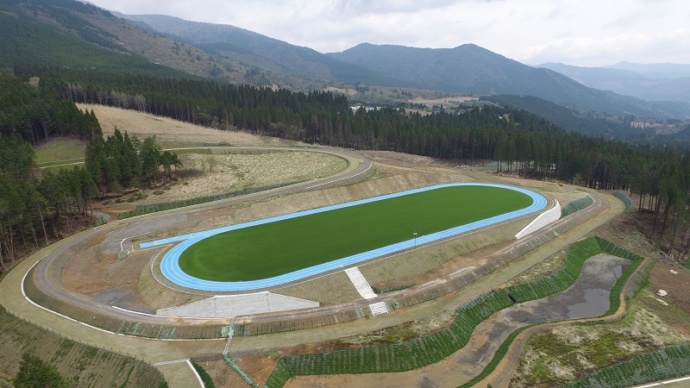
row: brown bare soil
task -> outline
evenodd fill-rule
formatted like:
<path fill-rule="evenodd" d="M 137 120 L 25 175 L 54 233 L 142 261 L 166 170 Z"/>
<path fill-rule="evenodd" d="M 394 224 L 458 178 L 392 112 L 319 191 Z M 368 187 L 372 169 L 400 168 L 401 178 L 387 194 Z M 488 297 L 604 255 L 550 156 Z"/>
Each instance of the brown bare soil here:
<path fill-rule="evenodd" d="M 686 335 L 690 335 L 690 294 L 689 290 L 690 282 L 690 271 L 686 269 L 665 261 L 658 261 L 649 276 L 649 283 L 645 291 L 640 297 L 640 301 L 644 306 L 657 315 L 677 331 Z M 665 290 L 668 294 L 662 297 L 656 294 L 660 290 Z M 671 273 L 672 270 L 678 274 Z"/>
<path fill-rule="evenodd" d="M 329 387 L 333 386 L 384 387 L 418 386 L 423 383 L 433 386 L 456 386 L 470 379 L 480 373 L 493 356 L 494 352 L 511 332 L 520 327 L 552 320 L 561 320 L 570 317 L 569 307 L 581 302 L 583 293 L 590 288 L 605 287 L 612 287 L 615 280 L 612 270 L 615 266 L 625 264 L 625 260 L 607 255 L 598 255 L 587 261 L 583 269 L 583 273 L 573 286 L 560 294 L 530 302 L 519 304 L 500 311 L 476 327 L 467 345 L 450 356 L 435 364 L 429 365 L 413 371 L 397 373 L 382 373 L 374 375 L 328 376 L 301 376 L 291 379 L 286 386 L 295 387 L 303 385 Z M 418 335 L 403 324 L 396 331 L 386 330 L 383 339 L 387 342 L 396 342 L 413 338 Z M 586 312 L 574 317 L 596 316 L 607 309 L 606 303 L 597 309 Z M 379 342 L 382 336 L 372 333 L 369 338 L 375 342 Z M 607 294 L 603 299 L 608 300 Z"/>
<path fill-rule="evenodd" d="M 134 253 L 125 258 L 120 259 L 115 255 L 103 254 L 98 245 L 99 241 L 95 241 L 93 245 L 80 251 L 67 262 L 64 268 L 62 280 L 65 287 L 108 305 L 114 305 L 124 308 L 136 310 L 143 310 L 145 304 L 138 290 L 138 280 L 141 272 L 148 268 L 149 258 L 149 253 L 142 252 Z"/>
<path fill-rule="evenodd" d="M 649 276 L 647 284 L 633 301 L 627 316 L 620 321 L 607 324 L 579 327 L 564 326 L 541 333 L 529 340 L 520 358 L 519 365 L 510 386 L 534 386 L 533 374 L 547 375 L 554 380 L 550 383 L 537 384 L 537 386 L 549 386 L 581 376 L 584 370 L 595 370 L 598 362 L 602 362 L 602 358 L 608 360 L 624 359 L 638 353 L 652 351 L 660 347 L 690 340 L 690 295 L 687 291 L 690 280 L 690 271 L 670 260 L 638 229 L 640 225 L 639 215 L 635 213 L 627 213 L 593 232 L 627 249 L 657 260 Z M 597 346 L 598 338 L 603 336 L 608 339 L 621 337 L 615 345 L 609 346 L 611 353 L 606 355 L 606 349 Z M 561 351 L 546 352 L 541 338 L 547 338 L 547 342 L 557 348 L 560 346 Z M 578 343 L 574 353 L 568 350 L 570 345 L 574 341 Z M 663 298 L 655 293 L 662 289 L 669 293 Z M 622 353 L 616 353 L 615 349 L 621 349 Z M 542 267 L 549 267 L 546 261 Z M 537 268 L 538 272 L 545 268 Z"/>

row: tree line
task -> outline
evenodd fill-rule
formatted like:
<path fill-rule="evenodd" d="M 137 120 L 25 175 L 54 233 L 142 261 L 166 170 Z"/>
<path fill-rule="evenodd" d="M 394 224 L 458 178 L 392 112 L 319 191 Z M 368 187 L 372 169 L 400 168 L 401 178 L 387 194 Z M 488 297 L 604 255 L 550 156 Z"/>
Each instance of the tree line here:
<path fill-rule="evenodd" d="M 162 151 L 160 146 L 156 142 L 155 137 L 148 137 L 141 142 L 135 135 L 132 139 L 127 132 L 123 133 L 115 127 L 114 133 L 105 139 L 101 136 L 94 137 L 87 146 L 85 154 L 85 170 L 96 185 L 102 195 L 109 193 L 118 193 L 127 188 L 139 188 L 141 179 L 145 179 L 154 184 L 161 174 L 161 166 L 166 173 L 170 173 L 173 168 L 183 167 L 177 155 L 168 151 Z"/>
<path fill-rule="evenodd" d="M 205 80 L 162 78 L 146 75 L 70 71 L 40 68 L 26 70 L 42 74 L 46 87 L 66 98 L 79 102 L 100 104 L 142 111 L 219 129 L 240 129 L 256 134 L 340 147 L 397 151 L 471 163 L 495 161 L 512 172 L 528 176 L 553 178 L 601 189 L 628 189 L 640 163 L 658 164 L 657 157 L 664 158 L 666 152 L 660 148 L 634 145 L 565 131 L 527 111 L 488 106 L 469 109 L 458 113 L 441 112 L 427 115 L 386 107 L 373 110 L 353 110 L 345 96 L 324 91 L 294 92 L 283 89 L 259 88 L 243 85 L 224 85 Z"/>
<path fill-rule="evenodd" d="M 100 197 L 109 192 L 119 192 L 128 187 L 139 187 L 140 182 L 155 182 L 164 173 L 182 165 L 176 155 L 162 150 L 153 137 L 141 140 L 118 131 L 104 139 L 100 126 L 93 112 L 81 112 L 73 102 L 42 88 L 36 88 L 7 75 L 0 75 L 0 272 L 2 272 L 23 253 L 29 252 L 90 224 L 93 218 L 91 205 L 93 198 Z M 84 167 L 39 170 L 34 161 L 34 150 L 31 146 L 56 136 L 67 136 L 88 141 Z"/>
<path fill-rule="evenodd" d="M 681 207 L 687 206 L 690 179 L 687 156 L 679 153 L 671 146 L 636 145 L 562 130 L 544 119 L 526 111 L 492 106 L 477 107 L 456 113 L 442 112 L 427 115 L 386 107 L 370 110 L 354 110 L 345 96 L 329 92 L 315 91 L 307 93 L 243 85 L 225 85 L 206 80 L 165 78 L 147 75 L 98 72 L 30 67 L 15 67 L 15 72 L 24 75 L 41 75 L 42 90 L 76 102 L 94 103 L 133 109 L 205 126 L 228 130 L 241 129 L 251 133 L 317 144 L 359 149 L 389 150 L 469 163 L 496 162 L 498 172 L 507 172 L 529 177 L 554 179 L 598 189 L 611 190 L 628 190 L 640 196 L 640 209 L 656 214 L 655 232 L 664 233 L 670 225 L 682 225 Z M 106 189 L 116 183 L 121 186 L 128 184 L 127 168 L 120 168 L 124 175 L 113 174 L 110 167 L 100 167 L 100 175 L 92 172 L 92 179 Z M 154 170 L 148 170 L 150 179 L 155 179 Z"/>
<path fill-rule="evenodd" d="M 5 136 L 15 135 L 32 144 L 38 144 L 54 137 L 71 137 L 85 140 L 89 140 L 96 135 L 100 134 L 100 126 L 94 112 L 81 112 L 70 99 L 66 99 L 53 89 L 40 87 L 40 80 L 36 79 L 34 86 L 27 86 L 27 83 L 18 78 L 6 73 L 0 72 L 0 135 Z"/>

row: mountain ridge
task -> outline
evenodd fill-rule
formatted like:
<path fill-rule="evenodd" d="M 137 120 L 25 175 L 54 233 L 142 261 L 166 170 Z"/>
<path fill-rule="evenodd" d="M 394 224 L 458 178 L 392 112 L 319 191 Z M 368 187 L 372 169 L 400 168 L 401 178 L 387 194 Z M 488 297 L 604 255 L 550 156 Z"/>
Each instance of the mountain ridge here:
<path fill-rule="evenodd" d="M 362 67 L 347 64 L 333 59 L 308 47 L 298 46 L 245 29 L 229 25 L 189 21 L 175 17 L 163 15 L 127 15 L 121 14 L 124 18 L 144 25 L 154 30 L 206 48 L 216 53 L 228 56 L 237 56 L 248 62 L 260 66 L 265 65 L 281 68 L 296 76 L 322 79 L 328 81 L 348 82 L 353 84 L 360 83 L 374 83 L 385 86 L 405 84 L 400 80 L 395 80 Z"/>
<path fill-rule="evenodd" d="M 557 72 L 548 69 L 531 67 L 471 43 L 448 49 L 420 48 L 364 43 L 339 53 L 322 54 L 310 48 L 297 46 L 238 27 L 186 21 L 168 16 L 127 16 L 137 20 L 122 19 L 106 10 L 71 0 L 23 0 L 0 3 L 0 10 L 9 10 L 2 15 L 21 14 L 20 24 L 33 17 L 27 24 L 16 28 L 34 29 L 39 25 L 47 31 L 42 35 L 48 38 L 57 27 L 77 36 L 65 37 L 79 54 L 49 60 L 48 64 L 70 67 L 77 61 L 99 56 L 116 58 L 105 60 L 107 64 L 116 62 L 125 67 L 132 61 L 142 68 L 162 65 L 216 81 L 305 91 L 332 88 L 348 91 L 368 90 L 369 85 L 393 88 L 415 88 L 459 95 L 493 95 L 508 94 L 543 98 L 583 113 L 588 112 L 611 116 L 634 116 L 657 119 L 690 117 L 690 105 L 683 101 L 651 102 L 585 86 Z M 18 60 L 31 63 L 42 60 L 51 47 L 41 46 L 35 40 L 22 42 L 34 50 Z M 18 52 L 8 44 L 20 35 L 18 30 L 3 38 L 6 64 L 11 66 L 10 56 Z M 52 17 L 54 25 L 35 18 L 36 11 Z M 109 54 L 88 54 L 95 47 L 104 50 Z M 350 94 L 356 100 L 358 94 Z"/>
<path fill-rule="evenodd" d="M 490 51 L 474 44 L 466 44 L 450 49 L 433 49 L 417 48 L 394 45 L 376 45 L 364 43 L 342 52 L 328 54 L 335 58 L 415 83 L 415 85 L 455 93 L 490 95 L 504 94 L 523 95 L 530 95 L 551 101 L 577 110 L 622 115 L 633 114 L 643 117 L 655 117 L 664 118 L 680 116 L 685 118 L 690 117 L 690 106 L 679 110 L 677 105 L 653 104 L 634 98 L 585 86 L 568 77 L 549 69 L 532 67 Z"/>
<path fill-rule="evenodd" d="M 681 71 L 685 66 L 666 68 L 668 72 L 658 72 L 659 68 L 653 65 L 649 68 L 644 65 L 636 64 L 625 69 L 608 66 L 604 67 L 583 67 L 568 65 L 560 63 L 545 63 L 540 66 L 560 73 L 590 87 L 602 90 L 609 90 L 620 94 L 627 95 L 651 102 L 660 101 L 667 101 L 682 102 L 690 104 L 690 66 L 688 66 L 688 76 Z M 634 68 L 648 69 L 647 73 L 629 69 Z"/>

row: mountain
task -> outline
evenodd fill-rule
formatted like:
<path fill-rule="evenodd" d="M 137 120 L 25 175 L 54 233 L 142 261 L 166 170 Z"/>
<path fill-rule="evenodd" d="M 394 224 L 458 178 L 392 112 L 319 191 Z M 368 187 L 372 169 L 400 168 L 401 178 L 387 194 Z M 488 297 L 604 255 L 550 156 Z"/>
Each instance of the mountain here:
<path fill-rule="evenodd" d="M 35 0 L 30 2 L 0 1 L 0 66 L 11 67 L 19 64 L 24 65 L 98 69 L 110 69 L 119 68 L 134 72 L 147 72 L 174 75 L 174 71 L 153 64 L 145 58 L 128 50 L 117 42 L 114 36 L 85 21 L 81 16 L 91 18 L 113 18 L 108 12 L 87 4 L 64 0 L 46 1 Z"/>
<path fill-rule="evenodd" d="M 567 65 L 559 63 L 546 63 L 539 66 L 560 73 L 585 85 L 596 89 L 612 91 L 619 94 L 630 96 L 649 101 L 669 101 L 682 102 L 690 104 L 690 65 L 680 65 L 664 64 L 660 65 L 620 64 L 607 67 L 580 67 Z"/>
<path fill-rule="evenodd" d="M 676 99 L 670 102 L 650 102 L 584 86 L 572 79 L 548 69 L 530 67 L 477 46 L 469 44 L 450 49 L 429 49 L 362 44 L 341 53 L 323 54 L 309 48 L 296 46 L 246 30 L 231 26 L 191 22 L 171 17 L 151 15 L 121 17 L 95 6 L 71 0 L 0 0 L 0 67 L 48 65 L 52 67 L 152 74 L 180 77 L 196 76 L 230 83 L 289 88 L 293 90 L 322 90 L 330 86 L 346 88 L 360 84 L 393 88 L 416 88 L 442 91 L 454 94 L 488 95 L 507 94 L 539 97 L 582 112 L 596 112 L 619 116 L 634 115 L 647 118 L 690 118 L 690 107 L 684 100 Z M 689 94 L 679 87 L 677 95 Z"/>
<path fill-rule="evenodd" d="M 657 63 L 655 64 L 644 64 L 629 62 L 619 62 L 613 65 L 605 66 L 607 68 L 630 71 L 644 75 L 649 78 L 659 78 L 663 79 L 682 78 L 690 78 L 690 64 Z"/>
<path fill-rule="evenodd" d="M 468 44 L 450 49 L 432 49 L 387 45 L 374 45 L 365 43 L 339 53 L 328 54 L 333 58 L 365 67 L 374 71 L 409 82 L 420 88 L 442 90 L 447 92 L 480 95 L 512 94 L 517 95 L 530 95 L 551 101 L 574 109 L 620 115 L 632 114 L 643 117 L 665 118 L 669 117 L 680 118 L 690 117 L 690 108 L 686 107 L 678 108 L 678 104 L 651 104 L 636 98 L 624 96 L 611 92 L 598 90 L 582 85 L 574 80 L 552 70 L 528 66 L 472 44 Z"/>
<path fill-rule="evenodd" d="M 164 76 L 185 77 L 195 76 L 239 84 L 283 86 L 311 82 L 270 72 L 225 56 L 212 54 L 192 45 L 137 26 L 108 11 L 92 5 L 72 0 L 0 0 L 0 67 L 25 66 L 45 66 L 96 71 L 155 74 Z"/>
<path fill-rule="evenodd" d="M 121 16 L 142 26 L 192 44 L 209 52 L 237 59 L 242 62 L 278 73 L 284 73 L 309 79 L 344 82 L 350 84 L 367 83 L 385 86 L 404 86 L 405 82 L 387 77 L 366 68 L 337 60 L 306 47 L 297 46 L 234 26 L 188 21 L 174 17 L 159 15 L 121 15 Z"/>
<path fill-rule="evenodd" d="M 294 89 L 322 89 L 334 83 L 357 84 L 437 90 L 458 94 L 490 95 L 501 94 L 529 95 L 545 99 L 580 111 L 605 112 L 610 115 L 633 115 L 650 118 L 690 118 L 690 105 L 677 98 L 649 98 L 642 102 L 639 95 L 628 96 L 585 86 L 557 72 L 525 65 L 475 45 L 469 44 L 450 49 L 426 49 L 397 46 L 362 44 L 341 53 L 323 54 L 309 48 L 297 46 L 234 26 L 194 22 L 162 15 L 119 15 L 140 27 L 202 49 L 216 58 L 228 58 L 251 69 L 248 74 L 260 73 L 259 82 L 256 78 L 247 83 L 258 85 L 269 83 Z M 672 103 L 650 101 L 671 99 Z M 680 88 L 677 94 L 682 95 L 684 90 Z M 619 70 L 609 69 L 612 74 Z"/>
<path fill-rule="evenodd" d="M 627 141 L 639 141 L 648 131 L 631 128 L 630 122 L 633 117 L 628 117 L 624 120 L 610 120 L 579 114 L 565 107 L 537 97 L 529 96 L 505 95 L 494 95 L 479 98 L 480 100 L 493 102 L 507 108 L 528 111 L 537 115 L 565 130 L 582 133 L 591 136 L 610 138 L 614 138 Z"/>

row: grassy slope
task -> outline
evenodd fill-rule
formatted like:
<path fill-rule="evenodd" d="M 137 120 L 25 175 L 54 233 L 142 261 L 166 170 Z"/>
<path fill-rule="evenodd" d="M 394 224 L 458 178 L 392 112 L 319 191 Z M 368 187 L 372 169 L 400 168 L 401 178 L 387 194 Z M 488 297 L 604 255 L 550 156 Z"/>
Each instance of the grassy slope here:
<path fill-rule="evenodd" d="M 228 232 L 204 240 L 192 246 L 181 255 L 180 264 L 184 271 L 194 276 L 210 280 L 227 281 L 255 280 L 275 276 L 403 241 L 412 239 L 414 231 L 422 236 L 526 207 L 532 203 L 527 195 L 510 190 L 490 187 L 471 186 L 445 188 L 336 210 Z"/>
<path fill-rule="evenodd" d="M 65 138 L 57 138 L 49 141 L 47 143 L 35 148 L 35 163 L 41 167 L 47 165 L 84 161 L 86 143 L 80 140 Z"/>
<path fill-rule="evenodd" d="M 4 308 L 0 306 L 0 375 L 16 376 L 20 367 L 19 363 L 23 353 L 27 352 L 37 356 L 56 367 L 60 374 L 68 380 L 72 386 L 143 386 L 154 387 L 165 381 L 164 377 L 156 368 L 141 361 L 115 353 L 76 342 L 59 336 L 43 328 L 39 327 L 17 318 L 6 312 Z"/>

